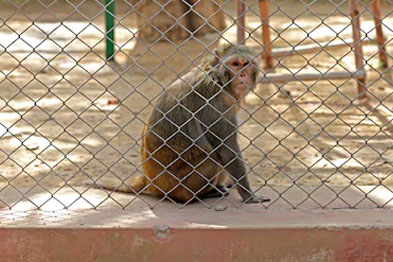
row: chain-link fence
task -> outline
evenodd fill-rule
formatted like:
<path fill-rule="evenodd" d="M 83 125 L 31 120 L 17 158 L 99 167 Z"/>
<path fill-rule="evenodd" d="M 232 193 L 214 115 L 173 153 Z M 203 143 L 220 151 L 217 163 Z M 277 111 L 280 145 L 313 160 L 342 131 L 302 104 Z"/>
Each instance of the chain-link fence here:
<path fill-rule="evenodd" d="M 309 1 L 142 0 L 126 1 L 13 0 L 0 2 L 0 205 L 4 209 L 60 209 L 143 206 L 154 207 L 165 202 L 182 207 L 191 204 L 222 208 L 229 204 L 238 207 L 251 202 L 263 207 L 332 208 L 391 207 L 393 198 L 392 80 L 391 76 L 393 1 L 335 1 L 331 0 Z"/>

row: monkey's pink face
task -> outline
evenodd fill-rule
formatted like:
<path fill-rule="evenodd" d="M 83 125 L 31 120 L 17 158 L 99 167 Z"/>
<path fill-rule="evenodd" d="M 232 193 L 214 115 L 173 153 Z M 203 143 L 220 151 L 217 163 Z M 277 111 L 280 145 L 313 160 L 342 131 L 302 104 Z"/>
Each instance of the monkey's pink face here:
<path fill-rule="evenodd" d="M 258 71 L 258 59 L 250 59 L 241 57 L 239 58 L 235 58 L 228 61 L 227 65 L 232 84 L 232 85 L 237 87 L 250 89 L 255 85 L 256 78 Z"/>

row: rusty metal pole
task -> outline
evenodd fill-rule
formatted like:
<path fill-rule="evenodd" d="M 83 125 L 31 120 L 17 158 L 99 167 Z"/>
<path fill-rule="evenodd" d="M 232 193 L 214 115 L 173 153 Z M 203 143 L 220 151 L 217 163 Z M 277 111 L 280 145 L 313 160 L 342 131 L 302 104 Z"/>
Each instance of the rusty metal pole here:
<path fill-rule="evenodd" d="M 262 38 L 264 47 L 264 51 L 262 55 L 265 63 L 265 68 L 270 70 L 273 66 L 272 55 L 272 48 L 270 35 L 269 24 L 269 0 L 260 0 L 260 10 L 262 21 Z"/>
<path fill-rule="evenodd" d="M 349 0 L 349 7 L 350 11 L 352 28 L 353 38 L 353 49 L 355 53 L 355 62 L 357 71 L 364 71 L 363 54 L 361 37 L 360 28 L 359 9 L 358 0 Z M 359 98 L 365 102 L 368 98 L 367 97 L 367 92 L 365 81 L 366 83 L 366 76 L 362 79 L 358 79 L 357 81 Z"/>
<path fill-rule="evenodd" d="M 241 0 L 236 0 L 237 12 L 237 43 L 240 44 L 245 44 L 245 5 L 243 1 Z"/>
<path fill-rule="evenodd" d="M 382 26 L 381 21 L 381 12 L 380 8 L 381 8 L 380 0 L 374 0 L 372 7 L 374 23 L 375 23 L 376 35 L 376 39 L 379 49 L 379 59 L 381 64 L 383 68 L 387 68 L 388 66 L 388 60 L 385 47 L 385 42 L 383 34 Z"/>

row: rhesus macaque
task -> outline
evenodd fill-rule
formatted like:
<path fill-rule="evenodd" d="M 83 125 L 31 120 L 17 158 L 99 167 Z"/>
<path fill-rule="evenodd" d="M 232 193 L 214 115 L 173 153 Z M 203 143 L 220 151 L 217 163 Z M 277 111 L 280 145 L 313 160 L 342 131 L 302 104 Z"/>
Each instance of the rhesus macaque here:
<path fill-rule="evenodd" d="M 204 60 L 201 65 L 195 68 L 168 87 L 164 93 L 159 97 L 143 131 L 142 146 L 142 162 L 145 175 L 135 177 L 129 186 L 115 187 L 103 185 L 104 188 L 124 192 L 136 192 L 147 193 L 160 197 L 167 197 L 179 202 L 186 202 L 192 200 L 196 196 L 200 198 L 226 195 L 228 190 L 224 181 L 229 177 L 233 182 L 244 201 L 248 203 L 257 203 L 271 200 L 266 197 L 253 195 L 249 185 L 244 162 L 237 140 L 237 113 L 240 104 L 245 95 L 255 84 L 258 72 L 258 62 L 252 50 L 245 46 L 226 45 L 218 48 L 214 55 Z"/>

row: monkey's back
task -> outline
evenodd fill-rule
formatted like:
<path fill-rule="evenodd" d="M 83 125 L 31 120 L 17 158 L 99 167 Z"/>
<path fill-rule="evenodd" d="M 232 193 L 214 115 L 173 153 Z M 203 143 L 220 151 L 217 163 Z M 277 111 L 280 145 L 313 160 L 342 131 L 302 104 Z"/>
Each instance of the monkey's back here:
<path fill-rule="evenodd" d="M 213 123 L 215 114 L 220 117 L 207 98 L 214 96 L 220 90 L 212 86 L 209 94 L 198 92 L 199 85 L 206 85 L 200 81 L 207 78 L 196 73 L 195 69 L 171 85 L 158 99 L 150 115 L 143 131 L 142 146 L 142 160 L 144 173 L 151 180 L 146 182 L 151 185 L 148 190 L 153 194 L 161 197 L 166 195 L 178 201 L 187 201 L 195 195 L 205 194 L 212 187 L 205 187 L 207 183 L 215 184 L 218 179 L 217 175 L 221 169 L 208 155 L 212 149 L 206 131 L 209 123 L 205 123 L 207 118 Z"/>

